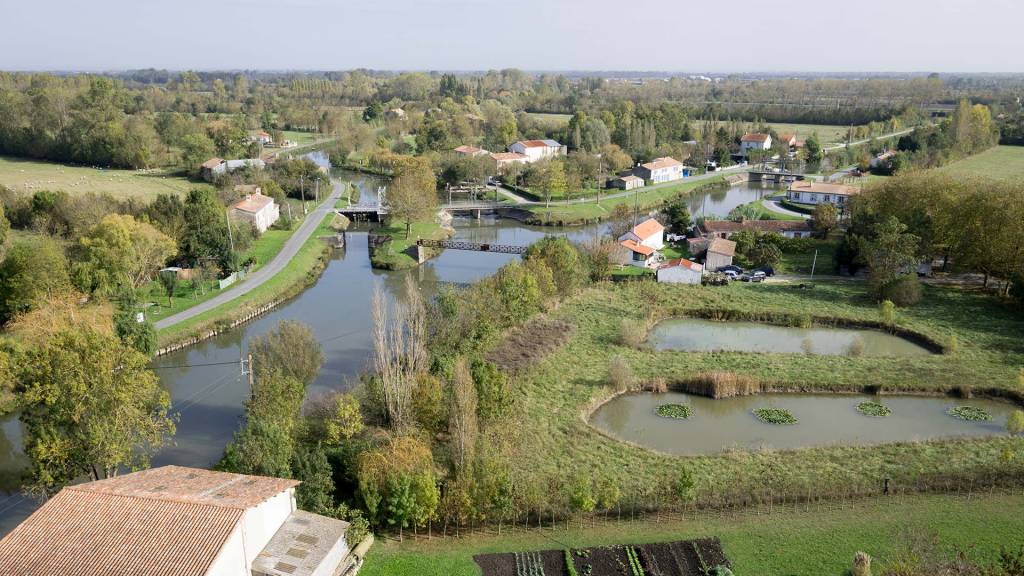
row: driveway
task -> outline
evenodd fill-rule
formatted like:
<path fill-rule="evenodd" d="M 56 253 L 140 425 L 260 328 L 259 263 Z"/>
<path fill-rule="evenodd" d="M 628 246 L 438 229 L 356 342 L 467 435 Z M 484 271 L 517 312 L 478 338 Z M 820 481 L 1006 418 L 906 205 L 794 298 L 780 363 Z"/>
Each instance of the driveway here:
<path fill-rule="evenodd" d="M 257 288 L 285 268 L 306 241 L 313 233 L 327 214 L 333 211 L 333 207 L 341 195 L 340 186 L 321 204 L 305 218 L 300 226 L 286 242 L 278 254 L 269 262 L 242 281 L 212 298 L 183 311 L 153 323 L 157 330 L 165 329 L 195 317 L 246 294 Z"/>
<path fill-rule="evenodd" d="M 799 217 L 803 219 L 811 219 L 810 215 L 794 211 L 783 207 L 777 200 L 766 198 L 762 202 L 766 209 L 773 212 L 784 215 Z"/>

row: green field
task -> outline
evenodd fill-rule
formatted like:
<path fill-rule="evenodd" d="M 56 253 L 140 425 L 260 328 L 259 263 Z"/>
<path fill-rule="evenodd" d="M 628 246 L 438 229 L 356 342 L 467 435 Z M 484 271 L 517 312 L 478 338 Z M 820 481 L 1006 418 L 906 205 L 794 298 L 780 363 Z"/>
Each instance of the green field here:
<path fill-rule="evenodd" d="M 999 179 L 1021 178 L 1024 174 L 1024 147 L 1018 146 L 998 146 L 977 154 L 960 160 L 941 168 L 941 171 L 957 175 L 989 177 Z"/>
<path fill-rule="evenodd" d="M 505 530 L 499 537 L 492 528 L 489 534 L 476 534 L 459 538 L 408 539 L 404 542 L 379 539 L 370 550 L 360 574 L 364 576 L 476 576 L 482 573 L 472 559 L 474 554 L 654 542 L 718 536 L 736 574 L 746 576 L 847 576 L 854 553 L 862 550 L 875 557 L 874 570 L 904 556 L 902 552 L 911 530 L 928 539 L 934 537 L 943 556 L 951 556 L 956 548 L 965 551 L 969 559 L 989 563 L 1004 545 L 1012 549 L 1024 544 L 1024 495 L 1000 493 L 967 497 L 915 495 L 820 505 L 750 509 L 724 514 L 697 514 L 690 517 L 630 522 L 602 522 L 586 527 L 560 525 L 557 529 Z"/>
<path fill-rule="evenodd" d="M 186 321 L 175 325 L 159 332 L 159 344 L 162 346 L 185 339 L 189 336 L 210 328 L 219 323 L 229 322 L 236 318 L 243 317 L 251 311 L 269 303 L 296 294 L 319 276 L 319 272 L 325 264 L 325 244 L 319 237 L 334 234 L 329 225 L 334 215 L 329 213 L 284 269 L 263 284 L 246 294 Z M 273 249 L 267 248 L 264 255 Z M 275 243 L 280 239 L 274 238 Z"/>
<path fill-rule="evenodd" d="M 849 126 L 808 124 L 776 123 L 767 123 L 778 134 L 795 134 L 798 140 L 804 140 L 816 132 L 823 146 L 846 142 Z M 691 124 L 695 127 L 703 125 L 705 120 L 693 120 Z M 730 125 L 728 121 L 717 121 L 715 126 Z M 744 123 L 753 129 L 754 123 Z"/>
<path fill-rule="evenodd" d="M 183 177 L 158 170 L 142 171 L 71 166 L 48 162 L 0 156 L 0 184 L 16 191 L 32 193 L 42 190 L 61 190 L 71 193 L 106 193 L 117 198 L 150 200 L 160 193 L 184 194 L 190 189 L 210 186 L 205 183 L 191 181 Z"/>

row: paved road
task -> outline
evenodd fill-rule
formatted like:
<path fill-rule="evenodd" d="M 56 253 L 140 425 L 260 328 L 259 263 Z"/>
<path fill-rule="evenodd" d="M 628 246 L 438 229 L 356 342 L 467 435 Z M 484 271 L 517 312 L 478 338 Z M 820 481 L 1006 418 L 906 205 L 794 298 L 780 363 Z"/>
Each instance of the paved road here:
<path fill-rule="evenodd" d="M 811 219 L 810 215 L 790 210 L 784 207 L 776 200 L 765 198 L 763 201 L 763 205 L 769 210 L 776 213 L 786 215 L 799 217 L 803 219 Z"/>
<path fill-rule="evenodd" d="M 876 136 L 851 142 L 850 145 L 855 146 L 867 143 L 873 139 L 877 139 L 881 140 L 904 135 L 915 131 L 917 127 L 913 127 L 911 128 L 883 135 Z M 823 147 L 823 151 L 831 151 L 846 148 L 848 144 L 844 143 Z"/>
<path fill-rule="evenodd" d="M 156 329 L 160 330 L 180 323 L 235 299 L 254 290 L 284 269 L 306 241 L 313 233 L 325 216 L 332 211 L 341 194 L 341 187 L 337 187 L 327 199 L 306 217 L 300 226 L 286 242 L 278 254 L 269 262 L 241 282 L 210 299 L 188 309 L 155 322 Z"/>

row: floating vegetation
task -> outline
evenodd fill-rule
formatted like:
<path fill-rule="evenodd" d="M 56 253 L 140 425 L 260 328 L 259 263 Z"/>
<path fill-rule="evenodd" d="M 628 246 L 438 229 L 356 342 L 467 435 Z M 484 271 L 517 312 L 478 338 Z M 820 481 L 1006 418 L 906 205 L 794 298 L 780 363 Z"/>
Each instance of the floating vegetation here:
<path fill-rule="evenodd" d="M 884 417 L 888 416 L 892 413 L 891 409 L 884 405 L 876 402 L 866 401 L 859 404 L 858 403 L 857 410 L 866 416 L 877 417 Z"/>
<path fill-rule="evenodd" d="M 988 421 L 992 420 L 992 416 L 986 411 L 984 409 L 972 406 L 959 406 L 949 409 L 947 413 L 951 416 L 967 421 Z"/>
<path fill-rule="evenodd" d="M 762 421 L 770 424 L 783 425 L 790 425 L 795 424 L 799 421 L 789 410 L 778 408 L 760 408 L 753 410 L 753 414 Z"/>
<path fill-rule="evenodd" d="M 692 415 L 692 409 L 689 405 L 683 404 L 664 404 L 659 406 L 656 410 L 657 415 L 668 418 L 687 419 Z"/>

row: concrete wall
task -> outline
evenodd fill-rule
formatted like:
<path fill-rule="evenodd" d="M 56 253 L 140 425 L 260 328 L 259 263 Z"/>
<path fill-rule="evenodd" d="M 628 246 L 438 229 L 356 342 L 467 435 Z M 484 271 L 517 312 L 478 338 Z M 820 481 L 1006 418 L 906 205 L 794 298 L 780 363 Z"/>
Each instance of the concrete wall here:
<path fill-rule="evenodd" d="M 246 559 L 243 532 L 243 523 L 238 523 L 217 557 L 206 572 L 206 576 L 246 576 L 250 574 L 250 565 Z"/>
<path fill-rule="evenodd" d="M 289 489 L 253 508 L 247 510 L 242 521 L 245 550 L 246 567 L 251 566 L 252 562 L 263 549 L 292 512 L 296 509 L 294 497 L 294 489 Z"/>

